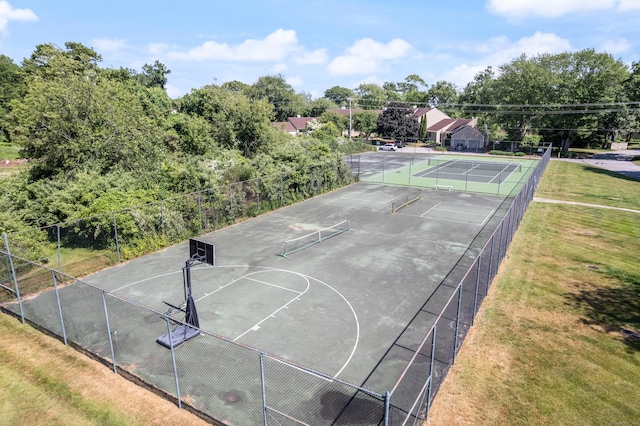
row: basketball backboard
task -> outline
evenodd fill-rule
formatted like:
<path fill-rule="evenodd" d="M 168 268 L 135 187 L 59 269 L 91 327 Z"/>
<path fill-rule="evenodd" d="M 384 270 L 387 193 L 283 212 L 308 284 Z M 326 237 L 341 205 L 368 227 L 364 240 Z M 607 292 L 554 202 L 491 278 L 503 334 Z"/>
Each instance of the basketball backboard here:
<path fill-rule="evenodd" d="M 206 263 L 210 265 L 215 265 L 215 248 L 214 244 L 190 238 L 189 243 L 189 247 L 190 251 L 189 254 L 190 258 Z"/>

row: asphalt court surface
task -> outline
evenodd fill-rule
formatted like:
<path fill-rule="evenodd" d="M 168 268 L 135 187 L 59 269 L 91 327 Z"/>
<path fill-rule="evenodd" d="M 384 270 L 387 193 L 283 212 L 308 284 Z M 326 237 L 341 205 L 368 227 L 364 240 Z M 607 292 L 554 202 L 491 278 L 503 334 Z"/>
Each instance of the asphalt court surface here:
<path fill-rule="evenodd" d="M 200 265 L 192 268 L 192 284 L 201 328 L 226 339 L 276 355 L 317 371 L 359 385 L 365 382 L 389 349 L 460 258 L 476 235 L 493 215 L 504 198 L 491 195 L 422 189 L 420 198 L 391 215 L 391 203 L 416 192 L 415 188 L 391 185 L 358 183 L 200 237 L 216 245 L 216 266 Z M 178 305 L 184 300 L 182 270 L 189 253 L 186 242 L 86 277 L 84 281 L 161 312 L 169 311 L 166 302 Z M 336 224 L 346 219 L 350 220 L 350 230 L 285 257 L 281 256 L 282 241 L 307 235 Z M 388 391 L 398 378 L 393 375 L 378 375 L 376 383 L 367 383 L 381 392 Z M 179 312 L 172 312 L 178 320 L 184 315 Z"/>

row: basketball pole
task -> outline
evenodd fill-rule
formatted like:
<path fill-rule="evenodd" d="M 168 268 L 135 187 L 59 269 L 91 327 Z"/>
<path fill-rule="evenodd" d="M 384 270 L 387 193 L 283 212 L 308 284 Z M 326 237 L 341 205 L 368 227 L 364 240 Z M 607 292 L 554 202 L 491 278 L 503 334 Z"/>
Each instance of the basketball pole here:
<path fill-rule="evenodd" d="M 183 269 L 183 276 L 185 281 L 184 285 L 185 289 L 186 303 L 185 311 L 186 315 L 185 322 L 190 325 L 199 328 L 199 321 L 194 299 L 192 295 L 191 278 L 191 268 L 196 260 L 196 255 L 185 262 L 185 266 Z"/>

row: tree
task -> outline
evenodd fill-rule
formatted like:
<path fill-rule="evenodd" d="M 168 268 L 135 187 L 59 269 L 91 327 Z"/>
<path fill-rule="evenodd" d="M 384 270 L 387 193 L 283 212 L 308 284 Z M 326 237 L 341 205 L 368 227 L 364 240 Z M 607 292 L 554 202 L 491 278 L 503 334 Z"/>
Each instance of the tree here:
<path fill-rule="evenodd" d="M 556 55 L 542 55 L 555 77 L 553 90 L 555 102 L 559 104 L 591 105 L 595 108 L 576 107 L 571 111 L 566 111 L 562 114 L 547 114 L 544 119 L 544 127 L 552 129 L 549 136 L 555 136 L 560 142 L 561 149 L 566 152 L 574 141 L 579 138 L 583 140 L 587 139 L 597 132 L 602 123 L 602 119 L 610 112 L 607 106 L 624 98 L 624 85 L 629 76 L 628 67 L 620 60 L 616 60 L 609 54 L 596 52 L 592 48 L 572 53 L 564 53 Z M 594 108 L 601 111 L 594 112 Z"/>
<path fill-rule="evenodd" d="M 405 78 L 404 82 L 399 82 L 397 85 L 398 90 L 402 93 L 404 99 L 407 95 L 407 94 L 420 91 L 420 87 L 426 87 L 427 83 L 420 76 L 416 74 L 411 74 Z"/>
<path fill-rule="evenodd" d="M 355 94 L 351 89 L 346 88 L 338 86 L 334 86 L 331 88 L 324 91 L 324 97 L 332 101 L 340 106 L 347 106 L 349 103 L 349 99 L 354 98 Z"/>
<path fill-rule="evenodd" d="M 360 132 L 366 136 L 370 135 L 377 130 L 377 122 L 379 114 L 374 111 L 361 110 L 353 113 L 352 118 L 352 122 L 353 130 Z"/>
<path fill-rule="evenodd" d="M 194 116 L 199 116 L 203 118 L 210 124 L 211 138 L 222 147 L 240 150 L 245 156 L 250 157 L 267 149 L 272 137 L 271 117 L 273 113 L 273 107 L 267 100 L 253 100 L 239 92 L 231 92 L 215 85 L 209 85 L 197 90 L 194 90 L 179 100 L 179 111 Z"/>
<path fill-rule="evenodd" d="M 429 88 L 426 94 L 426 101 L 431 106 L 437 108 L 442 104 L 453 104 L 458 103 L 459 94 L 456 86 L 452 83 L 445 81 L 438 81 Z"/>
<path fill-rule="evenodd" d="M 13 62 L 11 58 L 0 54 L 0 142 L 10 141 L 10 134 L 8 125 L 6 122 L 6 117 L 11 109 L 11 102 L 23 95 L 26 89 L 25 76 L 21 68 Z"/>
<path fill-rule="evenodd" d="M 269 102 L 273 105 L 274 117 L 275 121 L 286 121 L 288 117 L 294 117 L 302 114 L 306 106 L 306 99 L 303 95 L 297 94 L 293 88 L 289 85 L 281 74 L 273 76 L 264 76 L 259 78 L 257 82 L 250 86 L 247 93 L 252 100 L 265 100 Z"/>
<path fill-rule="evenodd" d="M 167 82 L 167 75 L 172 72 L 163 64 L 157 60 L 152 65 L 148 64 L 144 64 L 142 67 L 142 73 L 137 76 L 139 83 L 144 86 L 149 88 L 152 87 L 158 87 L 164 90 Z"/>
<path fill-rule="evenodd" d="M 327 122 L 316 129 L 311 133 L 312 137 L 322 141 L 328 141 L 337 139 L 341 135 L 341 131 L 335 126 L 333 122 Z"/>
<path fill-rule="evenodd" d="M 358 98 L 358 105 L 365 110 L 370 110 L 381 109 L 387 102 L 387 92 L 383 88 L 376 84 L 368 84 L 362 83 L 355 89 L 355 93 Z"/>
<path fill-rule="evenodd" d="M 418 134 L 418 138 L 424 141 L 427 137 L 428 131 L 427 132 L 428 126 L 427 121 L 427 117 L 425 114 L 420 121 L 420 125 Z"/>
<path fill-rule="evenodd" d="M 99 56 L 92 51 L 75 44 L 66 44 L 73 47 L 73 52 L 58 50 L 49 45 L 40 46 L 28 61 L 27 91 L 24 97 L 14 102 L 10 116 L 13 125 L 11 137 L 22 146 L 22 156 L 33 159 L 31 171 L 34 178 L 53 176 L 60 173 L 72 174 L 89 163 L 93 169 L 106 171 L 116 166 L 126 169 L 149 167 L 157 158 L 158 150 L 161 146 L 159 125 L 146 114 L 138 91 L 139 85 L 133 80 L 123 82 L 102 77 L 95 61 Z"/>
<path fill-rule="evenodd" d="M 250 88 L 250 85 L 244 83 L 237 80 L 233 80 L 233 81 L 223 83 L 221 86 L 224 89 L 233 92 L 247 93 Z"/>
<path fill-rule="evenodd" d="M 377 122 L 377 132 L 380 136 L 396 138 L 418 138 L 419 124 L 417 119 L 413 113 L 413 109 L 410 104 L 399 102 L 390 102 L 380 115 Z"/>
<path fill-rule="evenodd" d="M 324 124 L 329 122 L 333 123 L 338 130 L 342 132 L 347 129 L 349 124 L 348 121 L 348 117 L 339 114 L 335 112 L 330 111 L 326 111 L 319 116 L 319 122 Z"/>
<path fill-rule="evenodd" d="M 387 101 L 402 101 L 402 94 L 396 83 L 392 82 L 386 82 L 381 86 L 385 93 L 385 97 Z"/>
<path fill-rule="evenodd" d="M 333 101 L 326 98 L 319 98 L 308 103 L 306 110 L 304 115 L 310 117 L 318 117 L 322 114 L 329 109 L 333 109 L 338 108 L 338 105 Z"/>

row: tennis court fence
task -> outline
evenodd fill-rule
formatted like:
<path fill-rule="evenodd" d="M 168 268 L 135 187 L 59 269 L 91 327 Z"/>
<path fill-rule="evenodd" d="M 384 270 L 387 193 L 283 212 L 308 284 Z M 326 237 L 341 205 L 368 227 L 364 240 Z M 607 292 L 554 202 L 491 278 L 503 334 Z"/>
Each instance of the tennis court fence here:
<path fill-rule="evenodd" d="M 395 361 L 405 360 L 405 364 L 382 389 L 377 377 L 371 377 L 361 384 L 348 383 L 309 368 L 234 342 L 201 329 L 200 336 L 179 348 L 161 348 L 155 342 L 157 336 L 165 334 L 178 324 L 187 325 L 169 316 L 91 285 L 67 273 L 12 253 L 8 234 L 3 235 L 4 250 L 0 250 L 0 291 L 9 294 L 9 301 L 1 305 L 3 311 L 50 334 L 99 360 L 112 370 L 175 401 L 179 407 L 190 410 L 214 424 L 262 425 L 416 425 L 428 418 L 432 401 L 456 357 L 495 276 L 550 158 L 550 147 L 526 183 L 500 206 L 500 213 L 489 221 L 437 291 L 441 297 L 427 299 L 407 328 L 409 334 L 419 339 L 400 337 L 384 356 Z M 436 298 L 447 302 L 435 303 Z"/>

